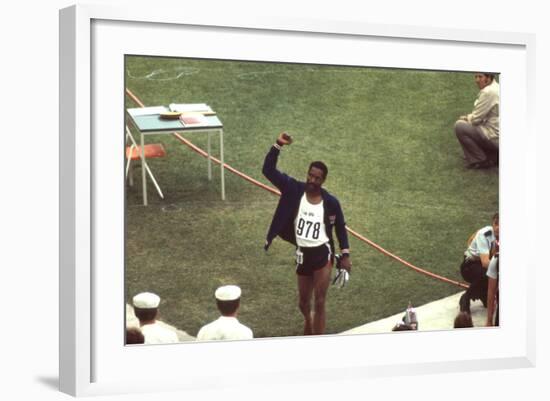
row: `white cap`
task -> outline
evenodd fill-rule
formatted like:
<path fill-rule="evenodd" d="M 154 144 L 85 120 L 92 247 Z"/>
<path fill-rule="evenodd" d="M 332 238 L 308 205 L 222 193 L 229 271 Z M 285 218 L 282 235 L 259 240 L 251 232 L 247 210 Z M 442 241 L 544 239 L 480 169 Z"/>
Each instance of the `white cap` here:
<path fill-rule="evenodd" d="M 160 302 L 160 297 L 154 293 L 146 292 L 138 294 L 133 297 L 133 303 L 134 307 L 142 309 L 150 309 L 157 308 Z"/>
<path fill-rule="evenodd" d="M 227 286 L 222 286 L 217 289 L 215 293 L 216 300 L 217 299 L 221 301 L 231 301 L 239 299 L 241 295 L 241 288 L 235 285 L 225 285 Z"/>

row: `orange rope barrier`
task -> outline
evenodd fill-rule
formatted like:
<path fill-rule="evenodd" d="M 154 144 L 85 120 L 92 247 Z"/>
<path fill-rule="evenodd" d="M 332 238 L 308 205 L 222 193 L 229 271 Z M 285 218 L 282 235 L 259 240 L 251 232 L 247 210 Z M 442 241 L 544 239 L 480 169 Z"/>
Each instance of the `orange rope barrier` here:
<path fill-rule="evenodd" d="M 444 282 L 464 288 L 469 288 L 468 284 L 464 283 L 441 276 L 416 266 L 393 254 L 374 242 L 354 231 L 350 227 L 346 226 L 347 231 L 353 236 L 387 256 L 412 269 L 417 272 Z M 268 191 L 276 195 L 281 195 L 280 191 L 262 183 L 233 168 L 224 162 L 223 167 L 229 171 L 259 187 Z M 197 153 L 204 157 L 208 158 L 208 153 L 195 145 L 174 131 L 173 135 L 181 142 Z M 126 92 L 133 101 L 141 107 L 145 107 L 143 103 L 127 88 Z M 211 160 L 220 165 L 221 165 L 221 161 L 214 157 L 210 156 Z"/>

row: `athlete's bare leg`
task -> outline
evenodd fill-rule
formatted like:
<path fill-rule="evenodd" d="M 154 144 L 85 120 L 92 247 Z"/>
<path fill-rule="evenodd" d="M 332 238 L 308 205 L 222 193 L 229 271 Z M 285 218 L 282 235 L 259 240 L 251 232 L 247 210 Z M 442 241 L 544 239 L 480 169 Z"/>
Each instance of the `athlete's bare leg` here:
<path fill-rule="evenodd" d="M 326 316 L 326 311 L 325 306 L 326 296 L 330 282 L 330 279 L 332 263 L 329 261 L 326 266 L 321 269 L 314 271 L 313 278 L 314 309 L 313 326 L 313 334 L 324 334 L 325 330 Z"/>
<path fill-rule="evenodd" d="M 299 306 L 300 310 L 304 317 L 304 335 L 309 335 L 313 334 L 313 321 L 311 307 L 311 300 L 313 292 L 314 285 L 314 281 L 312 276 L 297 275 L 298 280 L 299 300 Z"/>

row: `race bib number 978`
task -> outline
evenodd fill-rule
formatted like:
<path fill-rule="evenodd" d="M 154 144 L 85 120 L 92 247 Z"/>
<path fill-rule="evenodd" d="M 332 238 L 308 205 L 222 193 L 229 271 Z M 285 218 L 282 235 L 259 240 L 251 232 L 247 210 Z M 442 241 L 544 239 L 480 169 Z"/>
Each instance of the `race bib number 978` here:
<path fill-rule="evenodd" d="M 310 221 L 305 220 L 300 217 L 297 224 L 296 233 L 300 238 L 309 239 L 319 239 L 320 233 L 321 223 L 319 222 L 314 223 Z"/>

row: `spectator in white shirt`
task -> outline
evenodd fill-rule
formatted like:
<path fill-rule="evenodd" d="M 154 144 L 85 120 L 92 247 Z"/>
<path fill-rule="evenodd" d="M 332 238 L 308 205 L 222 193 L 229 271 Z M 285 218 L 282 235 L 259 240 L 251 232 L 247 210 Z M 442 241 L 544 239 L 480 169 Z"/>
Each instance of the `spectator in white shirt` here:
<path fill-rule="evenodd" d="M 179 342 L 176 332 L 159 323 L 157 320 L 158 312 L 158 307 L 160 303 L 160 297 L 154 293 L 144 292 L 134 296 L 133 301 L 134 311 L 137 318 L 139 319 L 141 331 L 145 339 L 145 344 L 152 344 L 175 343 Z"/>
<path fill-rule="evenodd" d="M 202 327 L 197 334 L 197 341 L 212 340 L 234 340 L 253 339 L 253 334 L 252 330 L 238 321 L 237 317 L 240 304 L 241 290 L 237 285 L 227 285 L 218 288 L 215 292 L 215 296 L 218 309 L 222 315 L 218 319 Z"/>

